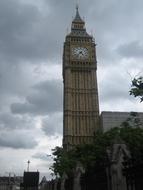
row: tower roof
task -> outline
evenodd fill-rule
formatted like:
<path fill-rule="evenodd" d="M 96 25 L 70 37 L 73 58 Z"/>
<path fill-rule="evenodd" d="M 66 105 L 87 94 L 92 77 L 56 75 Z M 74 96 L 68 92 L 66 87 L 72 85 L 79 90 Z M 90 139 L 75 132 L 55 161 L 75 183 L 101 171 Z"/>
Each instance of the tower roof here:
<path fill-rule="evenodd" d="M 68 36 L 81 37 L 92 37 L 86 32 L 85 23 L 83 19 L 82 19 L 79 13 L 79 9 L 77 4 L 76 9 L 76 13 L 75 17 L 72 22 L 71 29 L 70 35 L 69 33 Z"/>
<path fill-rule="evenodd" d="M 79 8 L 77 4 L 76 9 L 76 15 L 73 21 L 74 22 L 75 22 L 82 23 L 80 22 L 84 23 L 84 22 L 81 18 L 80 14 L 79 13 Z"/>

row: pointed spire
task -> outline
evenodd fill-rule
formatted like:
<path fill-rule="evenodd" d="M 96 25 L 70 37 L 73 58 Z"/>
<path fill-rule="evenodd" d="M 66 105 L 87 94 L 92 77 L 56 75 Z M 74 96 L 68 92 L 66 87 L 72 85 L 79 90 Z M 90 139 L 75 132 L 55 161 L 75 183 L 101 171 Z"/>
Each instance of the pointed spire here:
<path fill-rule="evenodd" d="M 76 5 L 76 11 L 78 11 L 79 7 L 78 2 Z"/>
<path fill-rule="evenodd" d="M 76 15 L 73 21 L 74 22 L 80 22 L 84 23 L 84 22 L 81 18 L 79 12 L 79 7 L 77 3 L 76 6 Z"/>
<path fill-rule="evenodd" d="M 80 37 L 78 36 L 83 37 L 90 37 L 90 36 L 86 31 L 85 24 L 84 20 L 80 17 L 79 11 L 79 7 L 77 3 L 76 8 L 76 13 L 75 17 L 72 22 L 71 29 L 71 33 L 69 35 L 73 36 L 77 36 Z"/>

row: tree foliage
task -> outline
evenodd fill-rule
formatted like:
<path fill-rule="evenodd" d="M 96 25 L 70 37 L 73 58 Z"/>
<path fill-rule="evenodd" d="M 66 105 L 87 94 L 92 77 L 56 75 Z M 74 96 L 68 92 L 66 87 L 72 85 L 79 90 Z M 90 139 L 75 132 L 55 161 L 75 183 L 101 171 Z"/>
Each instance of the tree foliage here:
<path fill-rule="evenodd" d="M 132 81 L 131 90 L 130 91 L 130 95 L 133 95 L 135 97 L 139 97 L 141 102 L 143 101 L 143 77 L 137 77 L 139 78 L 134 78 Z"/>
<path fill-rule="evenodd" d="M 101 132 L 96 133 L 93 144 L 85 144 L 78 146 L 71 150 L 67 151 L 60 147 L 56 147 L 53 151 L 54 158 L 54 162 L 52 168 L 52 169 L 57 176 L 57 174 L 61 176 L 64 172 L 69 175 L 71 175 L 77 163 L 78 162 L 83 163 L 82 164 L 86 171 L 90 171 L 100 166 L 106 166 L 108 163 L 107 149 L 113 147 L 111 146 L 115 143 L 115 139 L 117 142 L 117 139 L 122 139 L 126 144 L 130 151 L 132 156 L 136 161 L 137 162 L 142 162 L 143 164 L 143 129 L 140 127 L 143 125 L 140 121 L 137 114 L 138 113 L 132 112 L 130 117 L 124 122 L 122 124 L 120 127 L 116 127 L 111 129 L 105 133 Z"/>

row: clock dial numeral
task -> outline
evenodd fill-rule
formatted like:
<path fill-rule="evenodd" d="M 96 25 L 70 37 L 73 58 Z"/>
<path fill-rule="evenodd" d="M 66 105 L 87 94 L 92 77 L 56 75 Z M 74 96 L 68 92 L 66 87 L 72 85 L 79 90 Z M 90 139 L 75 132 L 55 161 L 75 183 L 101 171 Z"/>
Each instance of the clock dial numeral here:
<path fill-rule="evenodd" d="M 82 59 L 87 59 L 88 57 L 88 49 L 84 47 L 77 47 L 72 49 L 72 54 L 75 58 Z"/>

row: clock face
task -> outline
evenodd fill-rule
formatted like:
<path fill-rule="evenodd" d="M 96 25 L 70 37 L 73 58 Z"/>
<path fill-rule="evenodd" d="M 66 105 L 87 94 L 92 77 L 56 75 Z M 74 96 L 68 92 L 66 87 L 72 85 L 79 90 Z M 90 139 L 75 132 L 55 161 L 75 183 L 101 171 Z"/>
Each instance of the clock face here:
<path fill-rule="evenodd" d="M 87 59 L 88 57 L 88 49 L 84 47 L 76 47 L 72 49 L 72 55 L 77 58 L 80 59 Z"/>

